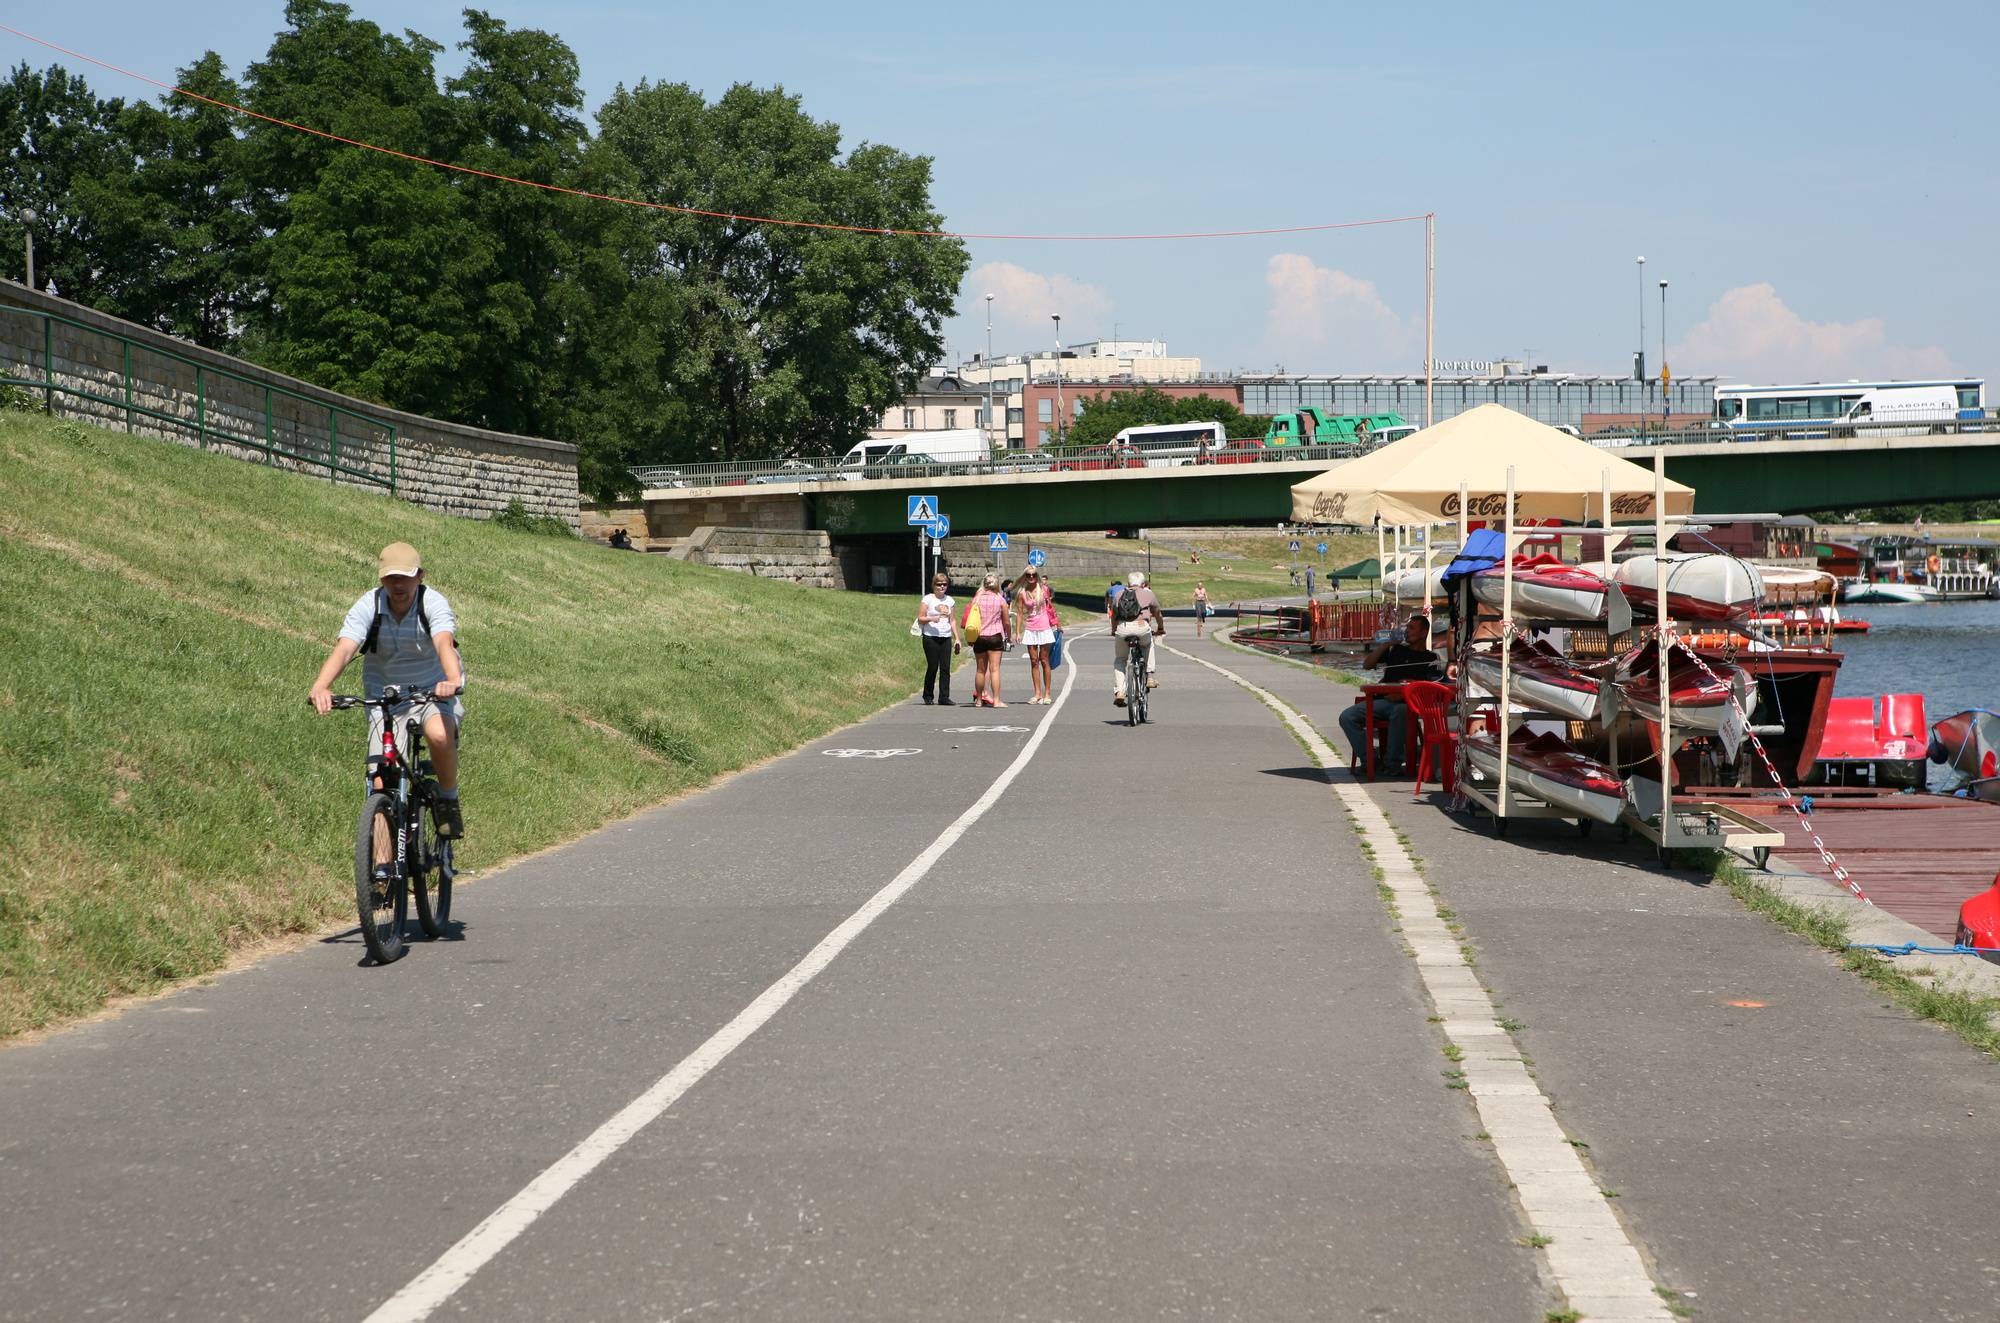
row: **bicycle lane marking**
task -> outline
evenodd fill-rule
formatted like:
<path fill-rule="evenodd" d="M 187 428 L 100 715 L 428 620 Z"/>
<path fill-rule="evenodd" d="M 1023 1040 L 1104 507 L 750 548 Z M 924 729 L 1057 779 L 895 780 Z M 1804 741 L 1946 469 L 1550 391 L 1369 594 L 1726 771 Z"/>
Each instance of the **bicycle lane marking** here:
<path fill-rule="evenodd" d="M 1551 1102 L 1528 1070 L 1486 991 L 1439 911 L 1437 903 L 1385 814 L 1347 770 L 1347 765 L 1307 719 L 1277 696 L 1231 670 L 1171 646 L 1167 650 L 1225 677 L 1268 705 L 1307 748 L 1342 805 L 1359 826 L 1393 894 L 1400 925 L 1447 1039 L 1464 1053 L 1459 1064 L 1476 1109 L 1532 1231 L 1550 1239 L 1541 1249 L 1554 1281 L 1571 1308 L 1597 1323 L 1625 1320 L 1668 1321 L 1673 1317 L 1657 1294 L 1638 1245 L 1617 1218 L 1552 1112 Z"/>
<path fill-rule="evenodd" d="M 661 1115 L 771 1019 L 895 903 L 925 877 L 954 844 L 993 807 L 1035 756 L 1075 686 L 1076 670 L 1073 666 L 1058 696 L 1019 753 L 982 794 L 901 872 L 823 939 L 808 954 L 688 1056 L 476 1226 L 368 1316 L 367 1323 L 413 1323 L 428 1317 L 581 1181 Z"/>

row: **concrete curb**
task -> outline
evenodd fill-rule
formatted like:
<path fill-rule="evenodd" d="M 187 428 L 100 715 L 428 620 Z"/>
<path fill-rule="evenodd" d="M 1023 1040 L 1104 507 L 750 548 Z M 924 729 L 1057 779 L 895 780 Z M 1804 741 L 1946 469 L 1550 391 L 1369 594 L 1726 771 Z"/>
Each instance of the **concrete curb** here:
<path fill-rule="evenodd" d="M 1859 898 L 1845 888 L 1787 862 L 1773 862 L 1765 877 L 1746 870 L 1746 876 L 1788 899 L 1820 907 L 1847 921 L 1852 942 L 1898 946 L 1912 942 L 1922 946 L 1949 945 L 1937 936 Z M 1963 956 L 1913 956 L 1888 958 L 1898 971 L 1931 986 L 2000 1000 L 2000 967 L 1978 958 Z"/>

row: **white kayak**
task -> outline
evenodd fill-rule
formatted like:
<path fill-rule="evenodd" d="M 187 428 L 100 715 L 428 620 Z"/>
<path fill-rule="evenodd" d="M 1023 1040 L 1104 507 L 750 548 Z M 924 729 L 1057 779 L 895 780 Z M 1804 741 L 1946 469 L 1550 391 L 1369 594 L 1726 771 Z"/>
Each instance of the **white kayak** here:
<path fill-rule="evenodd" d="M 1645 553 L 1620 563 L 1614 570 L 1614 579 L 1626 592 L 1641 619 L 1650 618 L 1664 568 L 1668 615 L 1675 620 L 1702 622 L 1732 622 L 1747 617 L 1764 597 L 1765 588 L 1755 564 L 1723 553 L 1669 551 L 1661 554 Z"/>
<path fill-rule="evenodd" d="M 1515 619 L 1544 620 L 1607 621 L 1610 634 L 1623 633 L 1630 621 L 1621 593 L 1596 573 L 1546 555 L 1515 558 L 1512 568 Z M 1501 609 L 1505 585 L 1502 570 L 1496 566 L 1471 575 L 1471 592 L 1482 604 Z"/>
<path fill-rule="evenodd" d="M 1436 566 L 1428 569 L 1421 567 L 1409 567 L 1387 574 L 1382 587 L 1384 595 L 1401 600 L 1442 600 L 1446 595 L 1440 580 L 1446 566 Z"/>
<path fill-rule="evenodd" d="M 1524 735 L 1509 741 L 1508 755 L 1510 792 L 1522 792 L 1559 808 L 1608 824 L 1618 821 L 1626 801 L 1625 788 L 1607 766 L 1581 754 L 1553 734 Z M 1467 736 L 1462 745 L 1472 767 L 1490 784 L 1498 779 L 1500 758 L 1497 738 L 1487 733 Z"/>
<path fill-rule="evenodd" d="M 1512 644 L 1508 674 L 1510 703 L 1580 721 L 1593 721 L 1598 719 L 1601 689 L 1599 678 L 1574 665 L 1565 655 L 1541 642 L 1529 643 L 1516 639 Z M 1500 654 L 1495 648 L 1470 654 L 1467 665 L 1472 681 L 1493 695 L 1500 693 Z"/>

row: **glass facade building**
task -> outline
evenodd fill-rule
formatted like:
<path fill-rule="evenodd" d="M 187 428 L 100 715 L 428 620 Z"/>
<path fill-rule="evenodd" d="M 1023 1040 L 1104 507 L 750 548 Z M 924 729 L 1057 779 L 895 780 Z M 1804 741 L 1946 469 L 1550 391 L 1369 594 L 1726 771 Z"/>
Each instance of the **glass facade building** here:
<path fill-rule="evenodd" d="M 1537 373 L 1493 376 L 1438 376 L 1433 383 L 1434 420 L 1440 422 L 1481 404 L 1497 403 L 1545 423 L 1586 429 L 1610 416 L 1659 418 L 1665 404 L 1677 421 L 1685 415 L 1711 416 L 1717 377 L 1677 378 L 1664 395 L 1658 380 L 1635 381 L 1628 377 L 1594 377 Z M 1398 413 L 1409 423 L 1424 425 L 1425 380 L 1420 376 L 1355 375 L 1351 376 L 1245 376 L 1240 379 L 1245 413 L 1260 416 L 1315 407 L 1334 415 Z"/>

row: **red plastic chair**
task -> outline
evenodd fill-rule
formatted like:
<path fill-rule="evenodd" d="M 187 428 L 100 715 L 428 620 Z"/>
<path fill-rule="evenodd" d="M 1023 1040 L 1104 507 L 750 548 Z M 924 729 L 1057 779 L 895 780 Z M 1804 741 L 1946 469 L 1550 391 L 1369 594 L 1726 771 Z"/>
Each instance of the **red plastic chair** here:
<path fill-rule="evenodd" d="M 1455 787 L 1455 766 L 1459 733 L 1450 728 L 1456 694 L 1455 686 L 1432 681 L 1412 681 L 1405 686 L 1404 696 L 1411 713 L 1417 720 L 1420 732 L 1421 753 L 1417 764 L 1413 797 L 1421 799 L 1421 789 L 1427 774 L 1435 770 L 1442 790 L 1449 794 Z"/>

